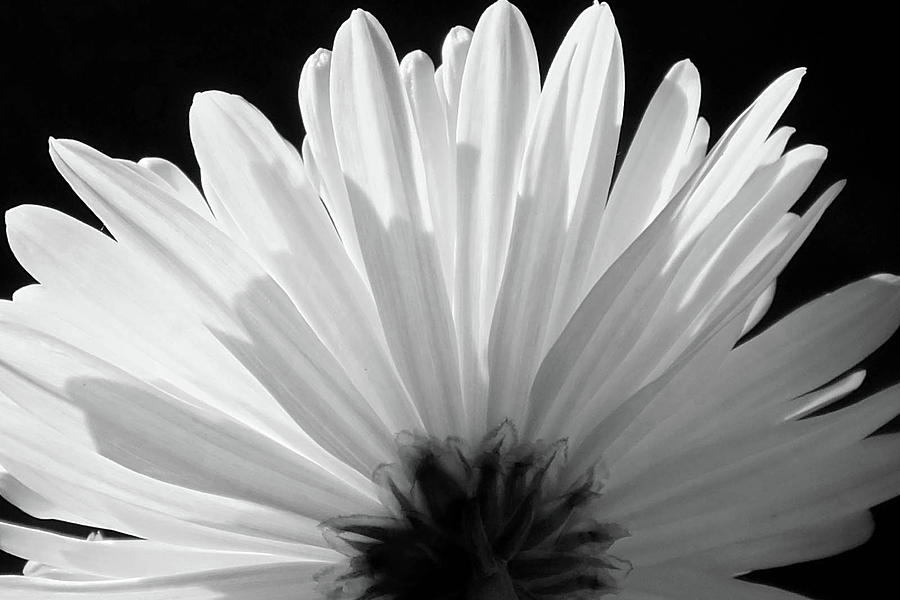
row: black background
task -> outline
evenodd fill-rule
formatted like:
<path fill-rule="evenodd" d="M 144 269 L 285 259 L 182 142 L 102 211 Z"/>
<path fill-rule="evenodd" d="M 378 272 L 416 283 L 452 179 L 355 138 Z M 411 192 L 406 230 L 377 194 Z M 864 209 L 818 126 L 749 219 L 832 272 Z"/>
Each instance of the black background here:
<path fill-rule="evenodd" d="M 188 136 L 187 115 L 193 92 L 219 88 L 243 95 L 259 107 L 286 137 L 298 144 L 303 132 L 296 103 L 297 80 L 305 58 L 318 47 L 330 47 L 336 29 L 358 3 L 336 2 L 191 1 L 183 2 L 91 0 L 87 2 L 0 0 L 0 42 L 8 46 L 0 57 L 0 197 L 3 209 L 24 203 L 46 204 L 100 226 L 55 172 L 46 153 L 47 136 L 76 138 L 120 157 L 166 156 L 198 180 Z M 836 11 L 819 2 L 621 2 L 612 5 L 624 43 L 627 99 L 622 138 L 627 142 L 657 83 L 671 64 L 687 56 L 700 68 L 703 84 L 702 114 L 710 121 L 714 138 L 778 74 L 797 65 L 810 68 L 797 98 L 782 121 L 799 129 L 792 143 L 815 142 L 829 147 L 830 157 L 812 190 L 814 195 L 838 178 L 850 179 L 847 188 L 780 279 L 770 319 L 834 287 L 878 271 L 900 272 L 900 255 L 894 233 L 900 221 L 897 205 L 895 128 L 896 94 L 889 92 L 895 75 L 892 20 L 861 2 Z M 835 558 L 754 574 L 750 577 L 823 599 L 891 595 L 897 536 L 900 532 L 900 501 L 876 507 L 877 532 L 866 545 Z M 437 60 L 444 32 L 457 23 L 473 28 L 486 2 L 411 2 L 360 0 L 385 25 L 400 55 L 420 47 Z M 586 1 L 518 2 L 533 31 L 544 73 L 561 38 Z M 864 363 L 870 373 L 862 391 L 873 391 L 899 379 L 900 341 L 897 336 Z M 3 298 L 30 281 L 4 244 L 0 248 Z M 2 555 L 2 573 L 22 568 L 20 560 Z M 3 518 L 26 518 L 7 505 L 1 507 Z"/>

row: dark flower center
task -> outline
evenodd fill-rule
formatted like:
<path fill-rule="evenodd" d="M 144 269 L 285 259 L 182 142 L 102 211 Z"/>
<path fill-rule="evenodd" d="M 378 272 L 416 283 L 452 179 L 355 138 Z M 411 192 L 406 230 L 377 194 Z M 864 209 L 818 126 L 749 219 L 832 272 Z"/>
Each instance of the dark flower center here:
<path fill-rule="evenodd" d="M 622 528 L 590 518 L 590 504 L 598 498 L 600 486 L 591 471 L 569 485 L 560 484 L 560 463 L 564 462 L 565 442 L 521 444 L 512 425 L 505 423 L 489 434 L 475 451 L 468 451 L 458 439 L 444 440 L 408 435 L 400 441 L 399 463 L 381 466 L 374 475 L 391 516 L 354 515 L 338 517 L 322 524 L 329 543 L 349 557 L 344 565 L 319 573 L 319 588 L 329 600 L 550 600 L 598 598 L 617 591 L 616 581 L 628 564 L 607 554 L 610 544 L 626 534 Z"/>

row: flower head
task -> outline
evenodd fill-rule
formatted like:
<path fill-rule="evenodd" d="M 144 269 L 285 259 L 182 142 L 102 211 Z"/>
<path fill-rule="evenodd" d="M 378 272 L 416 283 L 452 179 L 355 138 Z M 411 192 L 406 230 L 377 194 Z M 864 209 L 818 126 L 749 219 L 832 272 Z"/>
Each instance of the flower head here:
<path fill-rule="evenodd" d="M 0 548 L 32 560 L 23 576 L 0 577 L 0 599 L 111 598 L 406 600 L 414 598 L 500 600 L 583 598 L 794 598 L 791 594 L 731 578 L 739 573 L 833 554 L 861 543 L 872 531 L 868 508 L 899 493 L 900 437 L 871 434 L 900 411 L 900 388 L 893 387 L 838 410 L 822 411 L 860 386 L 864 373 L 853 368 L 900 325 L 900 284 L 894 275 L 874 275 L 813 301 L 747 339 L 772 302 L 776 278 L 843 186 L 835 183 L 802 216 L 789 211 L 824 163 L 825 148 L 806 144 L 785 152 L 792 129 L 775 127 L 804 74 L 791 70 L 772 83 L 710 147 L 710 127 L 699 114 L 700 77 L 690 61 L 677 62 L 662 81 L 618 167 L 624 86 L 622 46 L 609 7 L 594 3 L 575 20 L 541 83 L 532 35 L 518 9 L 502 0 L 488 8 L 474 29 L 451 29 L 438 68 L 418 50 L 400 60 L 376 18 L 357 9 L 338 31 L 332 49 L 314 52 L 302 69 L 298 101 L 307 133 L 298 150 L 244 99 L 217 91 L 195 96 L 189 129 L 202 174 L 201 188 L 165 159 L 115 160 L 72 140 L 50 140 L 51 159 L 75 191 L 103 222 L 111 237 L 47 207 L 22 206 L 6 214 L 10 246 L 39 284 L 25 287 L 0 307 L 0 493 L 28 513 L 130 535 L 82 540 L 0 521 Z"/>

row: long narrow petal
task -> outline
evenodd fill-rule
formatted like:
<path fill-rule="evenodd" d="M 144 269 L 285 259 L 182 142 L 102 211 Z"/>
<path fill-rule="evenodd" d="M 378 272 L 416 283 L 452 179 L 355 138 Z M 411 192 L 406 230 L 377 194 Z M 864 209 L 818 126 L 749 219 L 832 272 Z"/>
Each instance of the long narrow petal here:
<path fill-rule="evenodd" d="M 757 275 L 741 275 L 737 278 L 742 283 L 726 293 L 732 300 L 718 300 L 719 307 L 729 307 L 730 314 L 719 314 L 703 327 L 713 332 L 719 326 L 714 323 L 729 323 L 735 318 L 746 319 L 746 314 L 740 316 L 742 311 L 750 310 L 750 303 L 746 300 L 762 293 L 804 240 L 825 209 L 834 198 L 841 186 L 835 185 L 830 188 L 796 225 L 778 249 L 752 269 Z M 698 390 L 681 405 L 679 410 L 666 421 L 654 425 L 652 435 L 647 436 L 640 446 L 640 457 L 628 456 L 629 469 L 637 464 L 646 465 L 653 462 L 658 455 L 653 452 L 662 452 L 667 455 L 682 445 L 688 445 L 696 436 L 689 434 L 711 422 L 717 423 L 722 411 L 712 410 L 705 399 L 707 390 L 705 387 Z M 691 336 L 697 336 L 691 344 L 695 347 L 709 342 L 709 338 L 694 331 Z M 614 439 L 599 440 L 595 437 L 587 436 L 605 450 Z M 640 401 L 640 394 L 626 402 Z M 599 459 L 600 450 L 595 448 L 594 458 Z M 744 298 L 742 302 L 734 303 L 738 298 Z M 597 427 L 609 427 L 604 422 Z M 605 414 L 598 409 L 597 414 Z M 634 447 L 626 450 L 632 452 Z"/>
<path fill-rule="evenodd" d="M 776 284 L 774 281 L 755 301 L 751 310 L 743 327 L 742 335 L 753 329 L 762 319 L 770 307 L 774 299 L 776 288 Z"/>
<path fill-rule="evenodd" d="M 766 415 L 757 411 L 761 402 L 774 411 L 788 401 L 827 383 L 854 366 L 885 342 L 900 325 L 900 280 L 894 276 L 878 275 L 853 283 L 811 302 L 788 315 L 731 352 L 703 397 L 710 400 L 705 409 L 709 417 L 688 436 L 683 436 L 683 442 L 701 436 L 705 432 L 749 426 Z M 743 418 L 745 414 L 755 412 L 755 418 Z"/>
<path fill-rule="evenodd" d="M 875 524 L 870 511 L 863 511 L 858 513 L 814 523 L 797 522 L 797 527 L 776 533 L 753 532 L 742 540 L 718 546 L 695 554 L 679 557 L 679 563 L 693 565 L 705 571 L 715 571 L 729 576 L 753 570 L 772 568 L 828 557 L 849 550 L 866 542 L 874 532 Z"/>
<path fill-rule="evenodd" d="M 509 245 L 523 151 L 539 96 L 540 84 L 536 52 L 531 34 L 520 11 L 505 0 L 499 0 L 486 10 L 476 26 L 467 57 L 460 90 L 458 120 L 456 135 L 458 207 L 457 271 L 454 309 L 461 348 L 464 398 L 471 420 L 483 431 L 486 422 L 484 358 L 491 320 Z"/>
<path fill-rule="evenodd" d="M 804 596 L 763 585 L 741 581 L 725 576 L 709 574 L 699 569 L 692 569 L 675 566 L 660 566 L 649 568 L 636 568 L 630 572 L 628 588 L 618 597 L 624 600 L 722 600 L 726 599 L 733 600 L 806 600 Z"/>
<path fill-rule="evenodd" d="M 156 577 L 205 570 L 275 563 L 297 558 L 271 554 L 204 550 L 145 540 L 121 539 L 88 540 L 61 535 L 51 532 L 0 521 L 0 548 L 7 552 L 55 568 L 71 572 L 79 572 L 104 578 Z M 327 560 L 328 551 L 309 556 L 310 561 L 319 562 Z M 331 560 L 340 560 L 341 556 L 335 551 Z"/>
<path fill-rule="evenodd" d="M 695 173 L 698 170 L 705 160 L 711 133 L 708 122 L 702 117 L 698 117 L 682 169 L 674 186 L 673 190 L 679 190 Z"/>
<path fill-rule="evenodd" d="M 63 505 L 76 504 L 87 524 L 148 539 L 202 548 L 295 555 L 312 551 L 325 545 L 315 519 L 248 501 L 209 494 L 175 485 L 137 473 L 103 457 L 93 450 L 72 442 L 64 435 L 3 400 L 4 418 L 0 424 L 4 442 L 0 449 L 0 457 L 6 469 L 17 479 L 53 504 Z"/>
<path fill-rule="evenodd" d="M 656 511 L 652 524 L 635 519 L 630 526 L 631 536 L 616 548 L 636 564 L 655 564 L 763 535 L 772 535 L 793 530 L 799 526 L 819 526 L 857 513 L 894 496 L 900 489 L 900 437 L 895 434 L 874 436 L 842 450 L 821 455 L 807 449 L 796 456 L 725 480 L 669 504 L 672 510 Z"/>
<path fill-rule="evenodd" d="M 384 30 L 372 16 L 358 9 L 341 27 L 335 39 L 331 79 L 331 104 L 338 153 L 368 274 L 389 347 L 396 364 L 429 432 L 438 435 L 459 434 L 464 414 L 460 402 L 457 353 L 451 313 L 434 232 L 421 149 L 415 141 L 411 110 L 401 81 L 396 56 Z"/>
<path fill-rule="evenodd" d="M 456 220 L 457 216 L 455 164 L 455 149 L 451 152 L 443 111 L 435 84 L 434 66 L 426 54 L 420 51 L 415 51 L 404 57 L 400 65 L 401 74 L 410 104 L 417 137 L 421 148 L 428 189 L 428 196 L 434 228 L 434 232 L 441 258 L 443 274 L 446 280 L 448 297 L 452 293 L 455 270 Z"/>
<path fill-rule="evenodd" d="M 599 103 L 603 103 L 603 94 L 585 93 L 585 79 L 592 80 L 593 86 L 602 87 L 606 78 L 615 35 L 611 20 L 598 5 L 585 10 L 569 31 L 550 67 L 540 99 L 533 130 L 526 145 L 507 261 L 491 325 L 488 365 L 490 376 L 488 423 L 498 423 L 507 418 L 519 421 L 531 382 L 543 353 L 565 243 L 570 195 L 577 195 L 579 190 L 569 190 L 570 170 L 584 170 L 584 156 L 571 153 L 572 141 L 594 127 Z M 576 118 L 581 109 L 589 113 L 587 125 Z M 581 181 L 577 179 L 573 184 L 580 187 Z"/>
<path fill-rule="evenodd" d="M 2 318 L 45 333 L 93 355 L 150 384 L 187 401 L 194 401 L 210 406 L 345 476 L 353 473 L 311 441 L 257 379 L 216 339 L 199 313 L 207 308 L 192 306 L 193 296 L 185 296 L 176 279 L 163 276 L 108 236 L 72 218 L 51 209 L 24 205 L 8 212 L 6 218 L 10 246 L 20 262 L 40 284 L 18 290 L 13 301 L 0 303 Z M 121 342 L 124 338 L 132 341 L 125 346 Z"/>
<path fill-rule="evenodd" d="M 752 298 L 762 293 L 795 253 L 836 192 L 832 189 L 801 219 L 794 215 L 786 215 L 752 252 L 746 261 L 740 265 L 725 288 L 711 303 L 708 312 L 700 322 L 699 326 L 688 332 L 690 341 L 684 350 L 670 358 L 676 365 L 685 357 L 689 357 L 707 342 L 724 324 L 734 322 L 735 318 L 745 319 Z M 598 460 L 607 444 L 617 441 L 629 423 L 622 419 L 632 412 L 631 398 L 641 398 L 626 391 L 636 383 L 634 368 L 623 369 L 622 374 L 611 378 L 613 386 L 601 387 L 592 404 L 595 410 L 582 418 L 569 421 L 566 426 L 579 439 L 599 441 L 599 445 L 594 448 L 595 455 L 583 453 L 578 457 L 573 456 L 572 464 L 584 468 L 585 460 Z M 621 397 L 630 398 L 627 404 L 621 404 Z M 612 414 L 620 418 L 607 419 L 603 416 Z M 616 407 L 613 413 L 609 413 L 609 406 Z M 604 398 L 604 402 L 596 402 L 597 397 Z M 644 402 L 639 399 L 637 406 Z"/>
<path fill-rule="evenodd" d="M 324 207 L 311 188 L 295 150 L 284 141 L 260 112 L 239 97 L 217 92 L 206 92 L 195 97 L 191 112 L 191 132 L 197 158 L 208 180 L 254 253 L 280 283 L 318 336 L 343 367 L 352 381 L 391 431 L 419 427 L 420 421 L 389 357 L 374 303 L 368 288 L 353 265 Z"/>
<path fill-rule="evenodd" d="M 50 519 L 75 523 L 84 523 L 84 518 L 51 502 L 24 485 L 11 474 L 0 466 L 0 496 L 27 514 L 40 519 Z"/>
<path fill-rule="evenodd" d="M 807 188 L 824 160 L 825 149 L 817 146 L 804 146 L 790 153 L 769 168 L 755 174 L 739 193 L 717 216 L 700 236 L 683 261 L 673 272 L 665 294 L 655 307 L 644 314 L 644 336 L 636 340 L 631 353 L 640 360 L 634 362 L 648 366 L 667 365 L 667 357 L 676 357 L 691 340 L 690 332 L 696 330 L 718 307 L 721 297 L 738 281 L 741 265 L 752 259 L 754 251 L 777 227 L 787 211 Z"/>
<path fill-rule="evenodd" d="M 685 163 L 698 116 L 700 100 L 700 86 L 699 73 L 690 61 L 685 60 L 678 63 L 670 69 L 651 101 L 645 113 L 617 176 L 601 226 L 594 258 L 593 282 L 624 250 L 652 220 L 674 193 L 674 186 Z"/>
<path fill-rule="evenodd" d="M 766 88 L 754 102 L 729 128 L 710 152 L 705 162 L 688 188 L 692 199 L 682 217 L 681 232 L 685 244 L 707 225 L 739 190 L 765 157 L 765 143 L 770 133 L 798 90 L 805 69 L 799 68 L 785 73 Z"/>
<path fill-rule="evenodd" d="M 577 74 L 569 80 L 574 85 L 568 96 L 567 124 L 570 141 L 567 212 L 567 226 L 564 248 L 556 280 L 554 302 L 546 342 L 555 340 L 583 298 L 584 279 L 587 275 L 593 248 L 597 245 L 615 163 L 624 105 L 624 67 L 621 41 L 611 12 L 605 3 L 591 6 L 582 14 L 586 17 L 585 47 L 579 49 L 573 61 L 572 69 Z"/>
<path fill-rule="evenodd" d="M 165 190 L 133 175 L 131 171 L 88 147 L 73 141 L 52 141 L 51 154 L 56 166 L 81 197 L 101 218 L 120 244 L 139 254 L 141 260 L 159 269 L 164 277 L 173 278 L 182 284 L 183 301 L 203 306 L 198 313 L 221 341 L 266 387 L 279 402 L 326 450 L 340 456 L 363 472 L 368 472 L 388 455 L 392 433 L 388 432 L 281 288 L 255 261 L 215 228 L 167 194 Z"/>
<path fill-rule="evenodd" d="M 164 180 L 175 192 L 177 197 L 199 214 L 208 220 L 214 219 L 206 200 L 196 186 L 178 166 L 165 159 L 152 157 L 141 158 L 138 164 L 154 173 Z"/>
<path fill-rule="evenodd" d="M 701 485 L 713 487 L 724 480 L 736 481 L 744 474 L 765 472 L 789 458 L 796 460 L 814 460 L 837 452 L 871 434 L 900 411 L 896 403 L 900 390 L 895 386 L 840 411 L 806 420 L 759 427 L 739 435 L 725 434 L 710 438 L 688 451 L 657 458 L 656 462 L 645 471 L 624 476 L 613 467 L 603 502 L 612 516 L 641 514 L 650 519 L 665 520 L 668 508 L 652 511 L 651 506 L 659 507 L 668 500 L 691 494 Z M 673 512 L 680 510 L 669 504 Z"/>
<path fill-rule="evenodd" d="M 455 146 L 460 92 L 464 69 L 473 34 L 471 30 L 462 26 L 455 26 L 450 30 L 443 43 L 441 53 L 442 62 L 435 74 L 435 81 L 439 97 L 444 109 L 447 137 Z M 455 165 L 455 155 L 453 159 Z"/>
<path fill-rule="evenodd" d="M 3 373 L 0 390 L 36 418 L 68 436 L 72 444 L 80 444 L 129 469 L 172 484 L 209 493 L 247 500 L 323 520 L 342 503 L 341 512 L 358 512 L 372 500 L 317 465 L 269 439 L 212 410 L 189 405 L 140 382 L 108 364 L 51 337 L 16 325 L 0 323 L 0 369 Z"/>
<path fill-rule="evenodd" d="M 307 133 L 306 142 L 321 179 L 321 195 L 349 256 L 361 274 L 365 274 L 365 267 L 347 192 L 336 147 L 330 95 L 331 61 L 331 51 L 319 49 L 307 59 L 301 72 L 298 93 L 298 99 L 304 126 Z"/>
<path fill-rule="evenodd" d="M 14 576 L 0 576 L 0 600 L 174 600 L 303 600 L 314 600 L 320 594 L 316 590 L 315 574 L 323 570 L 323 563 L 294 561 L 268 565 L 217 569 L 177 575 L 94 582 L 55 581 L 41 578 Z"/>
<path fill-rule="evenodd" d="M 759 157 L 758 147 L 793 94 L 799 81 L 799 73 L 791 73 L 777 80 L 738 121 L 729 133 L 729 140 L 751 139 L 754 143 L 744 147 L 721 142 L 692 180 L 614 264 L 616 272 L 597 283 L 545 359 L 542 371 L 554 378 L 545 380 L 539 372 L 532 394 L 532 406 L 540 405 L 542 411 L 567 411 L 570 421 L 589 425 L 582 412 L 571 410 L 574 402 L 591 402 L 584 395 L 584 389 L 606 390 L 602 395 L 622 401 L 653 376 L 662 372 L 695 337 L 698 330 L 740 308 L 732 302 L 743 300 L 733 286 L 754 285 L 744 279 L 767 251 L 761 251 L 772 244 L 760 242 L 760 234 L 770 241 L 790 223 L 783 222 L 767 233 L 763 227 L 751 229 L 757 242 L 733 247 L 732 260 L 744 262 L 742 269 L 719 269 L 729 280 L 703 308 L 685 337 L 679 334 L 681 345 L 672 349 L 646 336 L 636 352 L 634 346 L 646 330 L 646 315 L 657 313 L 673 275 L 686 259 L 686 253 L 697 244 L 699 217 L 690 220 L 687 215 L 705 213 L 706 225 L 719 215 L 728 200 L 710 195 L 710 187 L 725 186 L 731 195 L 739 190 L 729 181 L 729 172 L 743 184 Z M 759 274 L 772 279 L 758 281 L 767 287 L 807 233 L 808 226 L 818 212 L 810 212 L 801 227 L 790 234 L 792 240 L 773 264 L 771 272 Z M 710 235 L 729 234 L 733 228 L 726 214 Z M 840 188 L 832 188 L 824 195 L 815 211 L 827 205 Z M 559 385 L 559 375 L 572 374 L 566 388 L 548 389 L 546 384 Z M 682 327 L 687 323 L 669 320 L 669 326 Z M 546 422 L 553 420 L 550 414 L 534 418 Z M 591 375 L 603 379 L 586 386 Z M 586 344 L 579 350 L 567 345 L 578 340 L 577 345 Z M 592 348 L 596 354 L 582 354 L 586 348 Z M 566 396 L 567 400 L 556 400 L 558 394 Z M 591 334 L 597 345 L 589 343 Z M 584 322 L 582 318 L 592 320 L 595 324 Z M 565 423 L 562 431 L 571 431 Z"/>

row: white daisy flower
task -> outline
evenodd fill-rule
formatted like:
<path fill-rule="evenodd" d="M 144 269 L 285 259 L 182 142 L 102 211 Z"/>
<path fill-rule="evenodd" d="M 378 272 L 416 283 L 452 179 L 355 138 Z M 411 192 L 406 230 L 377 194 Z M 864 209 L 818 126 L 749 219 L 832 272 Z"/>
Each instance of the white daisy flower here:
<path fill-rule="evenodd" d="M 892 334 L 900 322 L 900 285 L 893 275 L 870 276 L 817 299 L 744 340 L 767 311 L 778 275 L 843 186 L 835 183 L 802 216 L 788 212 L 824 162 L 825 148 L 806 144 L 785 152 L 791 129 L 774 127 L 798 88 L 803 70 L 790 71 L 773 82 L 713 145 L 699 109 L 700 77 L 689 60 L 674 65 L 657 90 L 614 176 L 624 93 L 622 49 L 610 8 L 595 3 L 575 20 L 541 85 L 533 39 L 519 10 L 502 0 L 487 9 L 473 31 L 458 26 L 446 37 L 439 67 L 418 50 L 399 60 L 376 18 L 359 9 L 339 28 L 332 50 L 317 51 L 303 66 L 298 99 L 307 134 L 298 152 L 249 102 L 222 92 L 199 93 L 190 112 L 191 137 L 202 172 L 202 192 L 176 166 L 162 159 L 117 160 L 72 140 L 50 140 L 51 159 L 112 236 L 39 205 L 18 207 L 7 214 L 9 245 L 36 281 L 0 306 L 0 494 L 29 514 L 127 534 L 136 539 L 76 538 L 0 521 L 0 549 L 31 560 L 23 576 L 0 576 L 0 599 L 231 600 L 550 600 L 615 597 L 627 600 L 784 599 L 795 594 L 733 578 L 748 571 L 831 555 L 863 542 L 873 531 L 869 507 L 900 493 L 900 436 L 871 434 L 900 411 L 900 386 L 836 410 L 822 411 L 860 386 L 864 373 L 854 367 Z"/>

